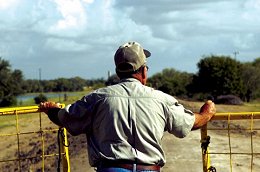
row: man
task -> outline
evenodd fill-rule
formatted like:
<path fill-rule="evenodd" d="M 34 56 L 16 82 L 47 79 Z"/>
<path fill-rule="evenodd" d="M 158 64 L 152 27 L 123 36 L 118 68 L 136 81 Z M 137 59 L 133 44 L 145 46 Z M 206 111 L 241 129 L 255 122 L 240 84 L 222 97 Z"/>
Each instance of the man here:
<path fill-rule="evenodd" d="M 202 106 L 199 114 L 190 111 L 186 109 L 173 97 L 162 92 L 146 86 L 148 68 L 146 64 L 146 59 L 152 54 L 147 50 L 143 49 L 139 43 L 135 42 L 129 42 L 119 47 L 114 56 L 114 60 L 116 68 L 116 72 L 120 79 L 120 83 L 96 90 L 79 100 L 63 109 L 59 109 L 57 104 L 50 102 L 45 102 L 40 105 L 41 109 L 46 112 L 51 120 L 58 125 L 65 127 L 72 135 L 87 134 L 89 161 L 91 166 L 96 167 L 98 172 L 115 172 L 120 171 L 124 172 L 137 171 L 160 171 L 161 167 L 165 165 L 165 155 L 162 148 L 161 141 L 165 130 L 179 138 L 185 137 L 191 130 L 200 128 L 208 122 L 216 112 L 215 106 L 212 101 L 208 101 Z"/>

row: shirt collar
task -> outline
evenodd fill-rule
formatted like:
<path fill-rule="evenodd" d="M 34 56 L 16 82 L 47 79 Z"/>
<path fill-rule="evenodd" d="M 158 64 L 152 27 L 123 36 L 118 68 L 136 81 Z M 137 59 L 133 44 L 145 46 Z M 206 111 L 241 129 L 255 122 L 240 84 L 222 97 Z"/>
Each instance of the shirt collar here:
<path fill-rule="evenodd" d="M 134 78 L 123 78 L 125 79 L 121 79 L 120 82 L 120 83 L 125 82 L 137 82 L 142 83 L 140 81 Z"/>

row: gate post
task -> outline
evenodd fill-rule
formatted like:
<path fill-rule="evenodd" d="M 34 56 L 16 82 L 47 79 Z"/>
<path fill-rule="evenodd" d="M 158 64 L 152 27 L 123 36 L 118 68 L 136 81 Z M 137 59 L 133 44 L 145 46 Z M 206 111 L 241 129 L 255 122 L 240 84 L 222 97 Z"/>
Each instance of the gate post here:
<path fill-rule="evenodd" d="M 63 132 L 59 139 L 60 139 L 60 143 L 62 143 L 61 149 L 62 150 L 60 151 L 65 153 L 61 155 L 63 155 L 62 158 L 62 162 L 63 172 L 70 172 L 70 165 L 69 152 L 68 148 L 69 144 L 67 137 L 67 131 L 64 127 L 62 130 L 62 132 Z"/>
<path fill-rule="evenodd" d="M 203 172 L 207 172 L 208 166 L 208 165 L 211 166 L 207 163 L 209 163 L 208 156 L 208 146 L 204 146 L 206 143 L 207 145 L 207 138 L 208 140 L 207 131 L 207 124 L 201 128 L 201 140 L 202 156 Z"/>

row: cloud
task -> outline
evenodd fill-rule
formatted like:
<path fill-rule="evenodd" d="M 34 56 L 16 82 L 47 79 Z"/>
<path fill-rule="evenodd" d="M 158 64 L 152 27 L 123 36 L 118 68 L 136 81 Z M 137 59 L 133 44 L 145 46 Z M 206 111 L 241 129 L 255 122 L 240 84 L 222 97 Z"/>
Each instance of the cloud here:
<path fill-rule="evenodd" d="M 103 20 L 105 25 L 108 25 L 113 22 L 113 17 L 112 15 L 114 14 L 111 14 L 112 8 L 113 3 L 112 2 L 111 0 L 106 0 L 102 6 L 103 16 Z"/>
<path fill-rule="evenodd" d="M 94 0 L 81 0 L 84 2 L 90 4 L 94 2 Z"/>
<path fill-rule="evenodd" d="M 71 52 L 78 52 L 83 51 L 87 49 L 89 49 L 89 45 L 75 42 L 75 40 L 71 39 L 52 38 L 48 38 L 45 45 L 47 49 L 52 49 L 57 51 L 66 52 L 66 51 Z"/>
<path fill-rule="evenodd" d="M 17 5 L 19 2 L 19 0 L 0 0 L 0 10 L 6 10 L 12 7 Z"/>
<path fill-rule="evenodd" d="M 147 1 L 137 1 L 139 2 L 134 4 L 127 1 L 117 1 L 116 6 L 118 10 L 127 12 L 128 16 L 139 25 L 146 25 L 151 29 L 153 36 L 161 38 L 161 33 L 164 39 L 175 39 L 177 34 L 179 38 L 185 38 L 187 35 L 194 36 L 213 34 L 218 34 L 237 31 L 247 30 L 246 25 L 251 23 L 251 21 L 247 21 L 243 19 L 243 15 L 247 14 L 247 18 L 256 18 L 260 19 L 259 15 L 260 10 L 256 11 L 248 7 L 253 6 L 257 9 L 258 3 L 254 1 L 250 3 L 242 1 L 227 1 L 223 0 L 219 1 L 189 1 L 187 0 L 174 2 L 167 0 L 163 1 L 150 1 L 146 4 L 143 4 Z"/>
<path fill-rule="evenodd" d="M 95 77 L 106 76 L 107 70 L 114 71 L 113 56 L 116 49 L 122 44 L 130 40 L 139 42 L 152 52 L 152 57 L 148 61 L 151 75 L 167 67 L 172 67 L 183 71 L 196 72 L 196 64 L 203 55 L 216 54 L 232 55 L 233 51 L 239 51 L 238 59 L 250 60 L 259 56 L 258 46 L 260 42 L 260 0 L 254 0 L 217 0 L 213 1 L 203 0 L 192 1 L 188 0 L 148 0 L 129 1 L 119 0 L 34 0 L 30 1 L 10 0 L 0 0 L 0 55 L 10 60 L 14 67 L 22 70 L 27 78 L 32 78 L 31 70 L 37 71 L 40 66 L 43 70 L 46 78 L 78 76 L 86 77 Z"/>
<path fill-rule="evenodd" d="M 84 27 L 86 24 L 87 20 L 87 16 L 84 9 L 82 2 L 79 0 L 54 0 L 55 4 L 56 2 L 58 12 L 60 13 L 60 18 L 56 23 L 55 25 L 50 27 L 50 29 L 52 32 L 56 32 L 56 33 L 62 30 L 64 31 L 72 29 L 77 30 L 79 29 L 77 28 L 84 28 Z"/>
<path fill-rule="evenodd" d="M 234 44 L 236 48 L 237 46 L 237 49 L 248 49 L 252 47 L 254 47 L 257 45 L 255 44 L 256 42 L 254 34 L 249 33 L 245 35 L 240 36 L 242 35 L 237 35 L 234 39 Z"/>

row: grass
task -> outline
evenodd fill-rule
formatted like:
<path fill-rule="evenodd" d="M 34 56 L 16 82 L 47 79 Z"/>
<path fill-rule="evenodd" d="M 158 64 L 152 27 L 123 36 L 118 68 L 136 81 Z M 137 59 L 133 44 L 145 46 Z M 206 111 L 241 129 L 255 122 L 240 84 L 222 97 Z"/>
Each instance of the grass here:
<path fill-rule="evenodd" d="M 216 104 L 217 112 L 247 112 L 251 111 L 260 112 L 260 102 L 253 102 L 251 103 L 245 103 L 242 105 L 224 105 Z M 38 119 L 36 119 L 40 117 L 35 113 L 33 114 L 22 115 L 19 118 L 19 127 L 21 127 L 21 131 L 36 131 L 39 127 Z M 3 132 L 15 131 L 15 116 L 0 116 L 0 131 Z M 35 139 L 38 139 L 37 134 L 32 135 L 23 135 L 21 140 L 22 146 L 26 148 L 26 151 L 30 152 L 30 150 L 34 150 L 32 144 L 35 144 L 35 147 L 39 147 L 36 143 Z M 88 93 L 88 90 L 83 92 L 78 92 L 73 96 L 68 96 L 67 101 L 60 101 L 64 99 L 62 96 L 59 98 L 50 98 L 49 101 L 59 102 L 66 104 L 72 103 Z M 204 102 L 189 101 L 183 100 L 179 100 L 181 104 L 183 104 L 186 108 L 190 109 L 195 112 L 198 112 L 200 107 L 202 106 Z M 2 139 L 7 137 L 0 138 L 3 145 L 8 145 L 6 146 L 12 147 L 16 144 L 15 140 L 16 136 L 12 137 L 8 137 L 8 139 Z M 79 155 L 84 157 L 84 163 L 82 159 L 74 161 L 73 165 L 79 168 L 83 168 L 82 164 L 88 163 L 84 152 L 84 156 L 80 153 L 85 151 L 79 150 Z M 78 152 L 76 152 L 74 148 L 79 147 L 80 142 L 75 141 L 75 147 L 70 147 L 71 155 L 73 151 L 75 151 L 74 156 L 71 156 L 71 160 L 72 160 L 78 157 Z M 22 106 L 28 106 L 35 105 L 33 100 L 23 102 Z M 5 153 L 10 150 L 3 146 L 2 155 L 8 156 L 14 153 Z M 54 137 L 47 138 L 46 134 L 46 139 L 50 145 L 56 141 Z M 50 125 L 46 115 L 43 116 L 45 122 L 43 126 L 49 126 Z M 46 144 L 46 149 L 48 148 L 48 144 Z M 172 157 L 172 154 L 167 155 Z M 170 142 L 169 145 L 173 145 Z M 169 156 L 169 162 L 171 159 Z M 172 140 L 167 139 L 170 141 Z M 60 94 L 63 95 L 63 93 Z M 240 132 L 240 130 L 237 131 Z M 15 150 L 16 146 L 14 149 Z"/>
<path fill-rule="evenodd" d="M 216 105 L 217 111 L 218 112 L 259 112 L 260 110 L 260 101 L 258 100 L 248 103 L 244 103 L 243 105 L 228 105 L 218 104 Z M 86 90 L 78 92 L 67 92 L 65 93 L 69 93 L 66 101 L 64 101 L 64 96 L 65 92 L 62 92 L 60 92 L 60 97 L 49 98 L 48 101 L 50 101 L 62 103 L 66 105 L 74 102 L 77 100 L 81 99 L 84 95 L 88 94 L 91 90 L 90 89 L 86 89 Z M 191 110 L 195 112 L 198 112 L 201 106 L 202 106 L 204 102 L 190 101 L 183 100 L 179 100 L 181 104 L 183 104 L 186 108 Z M 32 100 L 24 101 L 17 106 L 27 106 L 36 105 L 33 99 L 30 99 Z M 52 94 L 54 93 L 44 93 L 44 95 Z M 74 96 L 70 95 L 69 94 L 72 93 L 73 95 Z"/>
<path fill-rule="evenodd" d="M 62 92 L 56 93 L 52 92 L 48 93 L 43 93 L 46 97 L 49 94 L 60 94 L 60 96 L 58 97 L 54 97 L 48 98 L 48 101 L 58 102 L 60 103 L 69 104 L 79 99 L 85 95 L 90 91 L 88 90 L 84 91 L 76 92 Z M 30 99 L 25 101 L 19 102 L 18 103 L 17 107 L 18 106 L 29 106 L 36 105 L 33 99 Z M 65 100 L 64 102 L 64 95 L 65 93 L 70 94 L 70 93 L 74 95 L 72 96 L 73 95 L 69 95 L 68 94 L 66 102 Z M 39 94 L 36 93 L 32 94 L 36 96 Z M 31 94 L 29 93 L 28 95 L 33 95 Z"/>
<path fill-rule="evenodd" d="M 255 102 L 251 103 L 245 103 L 242 105 L 228 105 L 218 104 L 216 105 L 217 113 L 226 112 L 260 112 L 260 102 Z M 6 128 L 13 127 L 16 125 L 15 122 L 15 117 L 14 115 L 2 116 L 4 115 L 0 116 L 0 129 L 2 130 Z M 194 112 L 198 112 L 201 106 L 202 106 L 204 102 L 190 101 L 183 100 L 179 100 L 179 101 L 184 107 L 193 111 Z M 24 127 L 28 125 L 28 121 L 32 120 L 39 117 L 37 114 L 33 113 L 34 114 L 19 115 L 19 120 L 23 121 L 27 121 L 26 122 L 19 124 Z M 66 105 L 74 102 L 79 99 L 87 93 L 85 92 L 76 92 L 75 96 L 68 96 L 67 101 L 63 101 L 59 103 L 63 103 Z M 35 105 L 33 101 L 31 100 L 29 101 L 23 102 L 23 106 L 28 106 Z M 58 102 L 60 101 L 59 99 L 61 98 L 52 98 L 48 100 L 51 101 Z"/>
<path fill-rule="evenodd" d="M 217 113 L 218 112 L 260 112 L 260 102 L 254 102 L 252 103 L 245 103 L 242 105 L 232 105 L 216 104 Z M 201 106 L 202 106 L 204 102 L 188 101 L 183 100 L 179 100 L 181 104 L 183 104 L 186 108 L 190 109 L 195 112 L 198 112 Z"/>
<path fill-rule="evenodd" d="M 2 123 L 0 120 L 0 129 L 3 130 L 3 129 L 8 127 L 15 126 L 14 124 L 10 124 Z"/>
<path fill-rule="evenodd" d="M 220 112 L 260 112 L 260 102 L 255 101 L 251 103 L 245 103 L 242 105 L 225 105 L 217 104 L 216 106 L 218 114 Z M 80 99 L 90 91 L 91 90 L 84 90 L 86 91 L 77 92 L 73 92 L 73 94 L 68 94 L 67 100 L 65 102 L 63 95 L 66 93 L 60 93 L 60 97 L 49 98 L 48 102 L 49 101 L 58 102 L 62 103 L 66 105 L 75 102 L 75 101 Z M 193 111 L 194 112 L 198 112 L 200 108 L 203 104 L 204 102 L 193 101 L 179 100 L 179 101 L 184 107 Z M 1 129 L 16 125 L 14 123 L 10 123 L 10 119 L 6 116 L 0 116 L 0 129 Z M 24 101 L 19 105 L 22 106 L 30 106 L 35 105 L 33 98 L 32 100 Z M 33 115 L 21 115 L 24 116 L 20 118 L 24 119 L 28 119 L 36 117 L 34 113 Z M 50 94 L 54 94 L 52 93 L 44 93 L 45 95 Z"/>

